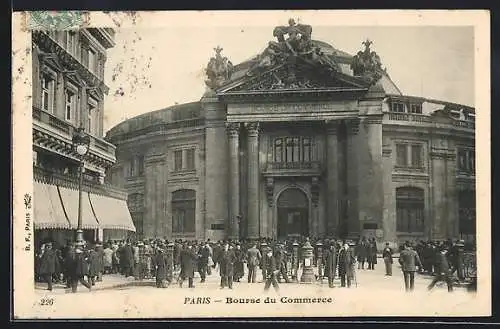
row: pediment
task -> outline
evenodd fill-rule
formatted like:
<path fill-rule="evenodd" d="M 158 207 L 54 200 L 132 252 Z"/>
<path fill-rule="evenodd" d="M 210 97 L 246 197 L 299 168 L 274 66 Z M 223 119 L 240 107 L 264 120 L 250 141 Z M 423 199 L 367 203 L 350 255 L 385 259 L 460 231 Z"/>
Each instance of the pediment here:
<path fill-rule="evenodd" d="M 219 88 L 216 93 L 222 96 L 226 95 L 247 94 L 285 93 L 316 92 L 328 92 L 349 91 L 360 92 L 368 90 L 369 84 L 364 80 L 354 77 L 346 75 L 338 71 L 325 69 L 323 66 L 306 63 L 286 63 L 271 68 L 263 72 L 244 76 L 239 79 Z"/>

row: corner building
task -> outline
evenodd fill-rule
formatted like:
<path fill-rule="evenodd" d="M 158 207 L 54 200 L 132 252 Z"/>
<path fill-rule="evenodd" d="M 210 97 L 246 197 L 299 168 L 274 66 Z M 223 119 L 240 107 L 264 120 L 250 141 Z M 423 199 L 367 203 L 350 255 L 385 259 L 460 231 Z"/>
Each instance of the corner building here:
<path fill-rule="evenodd" d="M 32 103 L 33 192 L 35 244 L 38 249 L 45 240 L 55 241 L 58 246 L 64 246 L 67 241 L 74 240 L 78 223 L 79 201 L 79 168 L 81 157 L 76 151 L 72 139 L 78 128 L 82 127 L 90 139 L 89 149 L 84 158 L 84 173 L 82 177 L 82 192 L 81 215 L 85 241 L 91 242 L 126 238 L 129 233 L 136 231 L 127 207 L 127 192 L 110 184 L 105 174 L 107 169 L 115 163 L 115 146 L 103 139 L 103 125 L 105 106 L 105 98 L 109 90 L 104 81 L 104 72 L 107 59 L 107 50 L 115 46 L 114 30 L 106 28 L 87 28 L 89 29 L 40 31 L 36 30 L 32 32 L 32 50 L 33 96 Z"/>
<path fill-rule="evenodd" d="M 475 235 L 475 194 L 474 109 L 463 105 L 402 95 L 382 65 L 369 40 L 363 42 L 364 48 L 353 57 L 323 42 L 311 39 L 312 27 L 291 22 L 288 26 L 276 27 L 273 34 L 279 40 L 270 42 L 265 51 L 248 61 L 233 66 L 218 47 L 207 67 L 207 91 L 199 101 L 144 114 L 120 123 L 108 132 L 107 139 L 116 146 L 117 161 L 109 174 L 113 183 L 127 190 L 129 208 L 139 235 L 146 237 L 208 239 L 306 236 L 356 238 L 360 236 L 376 237 L 379 242 L 388 241 L 396 245 L 406 240 L 460 238 L 471 240 Z"/>

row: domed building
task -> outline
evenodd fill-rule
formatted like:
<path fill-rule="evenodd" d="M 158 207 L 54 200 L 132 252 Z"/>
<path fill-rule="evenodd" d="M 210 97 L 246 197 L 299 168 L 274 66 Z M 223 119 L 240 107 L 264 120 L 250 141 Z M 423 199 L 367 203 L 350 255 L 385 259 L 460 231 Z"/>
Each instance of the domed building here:
<path fill-rule="evenodd" d="M 275 38 L 261 54 L 235 66 L 218 49 L 207 65 L 207 91 L 198 102 L 178 105 L 141 115 L 118 124 L 108 132 L 106 139 L 116 145 L 117 161 L 108 174 L 112 182 L 127 190 L 129 209 L 139 236 L 195 239 L 284 238 L 296 236 L 357 238 L 364 236 L 397 244 L 407 240 L 460 238 L 470 240 L 475 239 L 475 108 L 453 103 L 403 95 L 383 67 L 380 57 L 371 49 L 372 41 L 362 42 L 362 49 L 354 56 L 312 39 L 312 27 L 291 21 L 289 25 L 274 28 Z"/>

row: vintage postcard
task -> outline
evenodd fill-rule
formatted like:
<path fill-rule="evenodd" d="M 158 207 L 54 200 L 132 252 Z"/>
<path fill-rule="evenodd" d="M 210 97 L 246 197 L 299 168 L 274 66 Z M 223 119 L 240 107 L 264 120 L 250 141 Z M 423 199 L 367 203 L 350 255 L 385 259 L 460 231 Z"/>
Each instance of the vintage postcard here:
<path fill-rule="evenodd" d="M 63 11 L 19 12 L 13 14 L 13 272 L 14 318 L 19 319 L 192 318 L 392 316 L 486 316 L 491 314 L 490 177 L 490 22 L 488 11 L 348 11 L 102 12 Z"/>

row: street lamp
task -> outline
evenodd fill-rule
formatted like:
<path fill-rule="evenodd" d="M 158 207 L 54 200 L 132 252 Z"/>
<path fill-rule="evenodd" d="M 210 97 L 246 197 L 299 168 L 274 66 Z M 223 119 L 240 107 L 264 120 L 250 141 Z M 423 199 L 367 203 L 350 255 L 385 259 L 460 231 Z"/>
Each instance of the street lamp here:
<path fill-rule="evenodd" d="M 90 141 L 90 137 L 84 131 L 84 127 L 79 127 L 73 136 L 72 140 L 74 148 L 79 157 L 79 169 L 78 171 L 79 175 L 78 190 L 79 194 L 78 205 L 78 215 L 76 237 L 76 244 L 81 247 L 84 243 L 82 225 L 82 188 L 84 168 L 84 159 L 89 150 Z"/>

